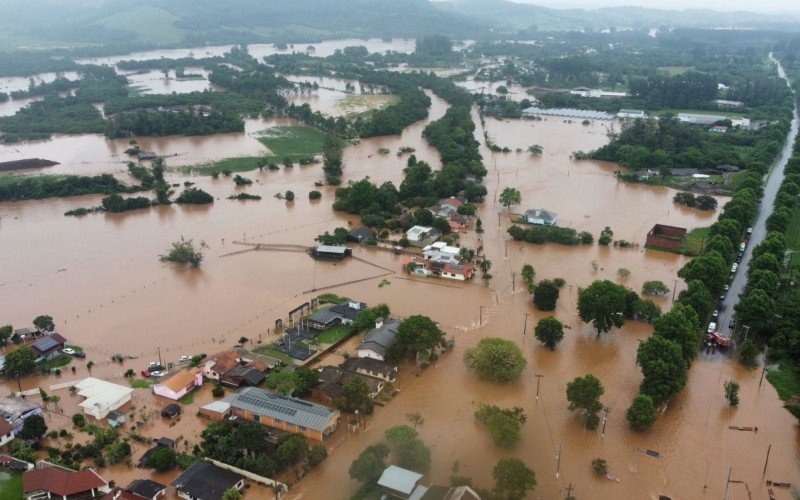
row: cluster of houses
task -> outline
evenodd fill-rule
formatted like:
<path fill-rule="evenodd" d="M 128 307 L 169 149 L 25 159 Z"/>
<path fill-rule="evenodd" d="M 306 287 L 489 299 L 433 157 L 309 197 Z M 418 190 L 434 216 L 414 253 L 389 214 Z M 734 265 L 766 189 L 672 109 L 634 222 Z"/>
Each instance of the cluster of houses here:
<path fill-rule="evenodd" d="M 461 486 L 455 487 L 434 485 L 426 486 L 422 484 L 423 475 L 419 473 L 393 465 L 384 470 L 377 483 L 378 488 L 382 491 L 387 498 L 426 500 L 481 500 L 479 495 L 469 486 Z"/>
<path fill-rule="evenodd" d="M 431 277 L 437 277 L 462 281 L 472 278 L 474 271 L 472 264 L 464 263 L 460 253 L 460 248 L 451 246 L 441 242 L 437 242 L 424 247 L 422 254 L 415 254 L 404 261 L 404 267 L 412 276 Z"/>
<path fill-rule="evenodd" d="M 467 228 L 470 220 L 470 216 L 459 214 L 458 209 L 466 204 L 462 200 L 456 197 L 450 197 L 430 207 L 429 210 L 435 217 L 440 217 L 446 219 L 452 231 L 458 232 Z"/>
<path fill-rule="evenodd" d="M 68 500 L 79 500 L 97 498 L 108 500 L 155 500 L 167 496 L 168 486 L 149 479 L 136 479 L 124 487 L 114 486 L 91 467 L 77 471 L 45 461 L 38 461 L 35 465 L 11 459 L 16 464 L 23 464 L 22 483 L 23 497 L 27 500 L 59 499 Z M 177 496 L 189 500 L 221 500 L 225 491 L 230 489 L 243 490 L 245 477 L 232 470 L 204 461 L 198 461 L 193 464 L 170 484 Z M 9 466 L 2 459 L 7 457 L 0 457 L 0 463 Z"/>

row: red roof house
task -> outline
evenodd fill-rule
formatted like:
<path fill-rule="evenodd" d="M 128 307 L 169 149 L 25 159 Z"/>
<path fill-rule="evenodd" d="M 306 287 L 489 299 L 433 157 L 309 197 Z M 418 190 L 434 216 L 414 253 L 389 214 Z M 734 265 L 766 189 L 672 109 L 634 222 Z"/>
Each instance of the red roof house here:
<path fill-rule="evenodd" d="M 23 474 L 23 492 L 26 498 L 54 497 L 59 498 L 79 497 L 84 498 L 97 498 L 101 497 L 110 491 L 108 483 L 92 469 L 85 469 L 77 472 L 72 470 L 56 466 L 49 466 L 28 471 Z"/>
<path fill-rule="evenodd" d="M 37 357 L 52 357 L 58 354 L 64 347 L 67 341 L 67 339 L 57 333 L 40 338 L 29 347 L 33 350 Z"/>

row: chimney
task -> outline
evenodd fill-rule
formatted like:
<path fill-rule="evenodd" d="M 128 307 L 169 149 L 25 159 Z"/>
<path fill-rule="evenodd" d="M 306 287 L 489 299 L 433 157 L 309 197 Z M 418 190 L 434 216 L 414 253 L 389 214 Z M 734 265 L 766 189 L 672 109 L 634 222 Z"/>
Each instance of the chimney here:
<path fill-rule="evenodd" d="M 378 329 L 379 329 L 384 325 L 383 318 L 379 318 L 381 319 L 377 319 L 375 323 L 375 328 Z"/>
<path fill-rule="evenodd" d="M 350 301 L 349 303 L 349 307 L 353 309 L 359 310 L 361 305 L 360 302 L 356 301 Z"/>

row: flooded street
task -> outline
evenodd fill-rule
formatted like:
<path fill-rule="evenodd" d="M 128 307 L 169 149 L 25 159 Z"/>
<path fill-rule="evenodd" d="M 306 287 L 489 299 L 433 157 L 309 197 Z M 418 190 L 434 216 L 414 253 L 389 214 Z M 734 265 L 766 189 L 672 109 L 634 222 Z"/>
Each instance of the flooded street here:
<path fill-rule="evenodd" d="M 242 174 L 255 181 L 246 191 L 264 197 L 261 201 L 240 202 L 224 199 L 238 190 L 230 178 L 193 177 L 170 171 L 169 182 L 191 181 L 218 198 L 212 206 L 170 206 L 126 213 L 63 217 L 65 210 L 99 205 L 100 195 L 0 204 L 0 319 L 22 328 L 40 313 L 54 316 L 59 333 L 88 351 L 94 375 L 121 382 L 125 368 L 141 369 L 160 352 L 169 361 L 183 354 L 213 353 L 245 336 L 256 341 L 270 339 L 275 320 L 323 290 L 374 304 L 387 302 L 396 316 L 429 315 L 455 340 L 455 349 L 417 377 L 410 365 L 403 368 L 397 397 L 368 420 L 368 429 L 339 443 L 326 460 L 290 491 L 290 498 L 348 498 L 359 486 L 346 475 L 350 463 L 365 447 L 382 439 L 384 430 L 405 420 L 407 412 L 420 411 L 425 420 L 419 434 L 434 451 L 430 482 L 447 485 L 453 473 L 471 477 L 477 487 L 491 488 L 491 469 L 499 458 L 518 456 L 537 472 L 536 498 L 563 498 L 570 483 L 577 498 L 722 498 L 730 464 L 732 480 L 745 482 L 756 498 L 767 498 L 764 480 L 799 483 L 797 424 L 767 382 L 759 389 L 760 370 L 747 371 L 723 357 L 695 360 L 686 388 L 670 404 L 650 432 L 630 432 L 624 415 L 642 379 L 634 360 L 639 341 L 648 337 L 653 328 L 635 321 L 600 338 L 576 317 L 577 290 L 597 279 L 612 279 L 640 292 L 643 281 L 660 280 L 672 288 L 686 257 L 643 249 L 645 235 L 656 222 L 690 228 L 710 225 L 718 214 L 675 206 L 671 189 L 617 182 L 612 164 L 570 160 L 572 151 L 594 149 L 606 142 L 609 122 L 503 121 L 487 118 L 486 131 L 499 146 L 517 149 L 540 143 L 545 153 L 537 158 L 526 152 L 494 155 L 483 147 L 489 195 L 479 210 L 486 231 L 481 241 L 472 230 L 461 236 L 461 246 L 482 247 L 493 264 L 491 284 L 409 279 L 398 256 L 372 248 L 355 248 L 354 255 L 398 272 L 378 279 L 383 271 L 355 259 L 336 264 L 313 261 L 305 254 L 253 252 L 224 256 L 241 248 L 234 240 L 310 245 L 316 235 L 353 220 L 331 209 L 335 189 L 325 186 L 320 201 L 310 201 L 306 195 L 323 176 L 320 165 Z M 344 150 L 344 182 L 369 176 L 373 182 L 401 182 L 407 157 L 395 155 L 400 146 L 415 147 L 417 157 L 438 167 L 438 153 L 420 137 L 425 124 L 442 116 L 448 104 L 433 95 L 430 118 L 408 127 L 401 136 L 370 138 Z M 508 241 L 509 218 L 495 198 L 508 185 L 521 190 L 522 205 L 513 209 L 542 208 L 558 212 L 560 225 L 597 235 L 609 225 L 616 237 L 642 245 L 629 249 L 588 246 L 535 245 Z M 61 162 L 51 173 L 124 173 L 127 141 L 109 141 L 101 136 L 84 135 L 0 147 L 0 161 L 37 156 Z M 170 167 L 265 151 L 251 133 L 288 121 L 248 119 L 246 133 L 199 137 L 141 138 L 141 148 L 165 154 Z M 462 362 L 464 351 L 488 335 L 515 340 L 523 349 L 529 363 L 519 383 L 503 387 L 479 380 Z M 563 341 L 553 353 L 534 340 L 533 327 L 545 314 L 534 309 L 518 273 L 525 262 L 534 266 L 538 279 L 562 277 L 566 281 L 554 315 L 568 327 Z M 611 409 L 605 433 L 583 430 L 583 420 L 567 410 L 566 383 L 591 372 L 606 386 L 602 402 Z M 499 449 L 472 416 L 477 402 L 523 407 L 529 416 L 519 444 L 511 450 Z M 181 236 L 209 244 L 200 270 L 181 270 L 159 262 L 158 257 Z M 174 428 L 154 418 L 143 433 L 197 439 L 203 426 L 189 411 Z M 77 374 L 22 380 L 23 390 L 88 376 L 84 362 L 77 362 Z M 741 384 L 741 406 L 729 409 L 721 384 L 733 377 Z M 597 456 L 605 459 L 619 483 L 595 476 L 589 464 Z M 142 473 L 117 465 L 102 472 L 122 484 Z M 729 499 L 748 499 L 745 483 L 730 484 Z M 116 351 L 140 358 L 120 366 L 107 361 Z M 147 390 L 137 390 L 138 406 L 159 407 Z M 66 394 L 61 403 L 68 416 L 77 409 L 75 398 Z M 336 101 L 322 99 L 311 106 L 329 114 Z M 290 204 L 273 196 L 290 189 L 297 199 Z M 758 426 L 758 433 L 729 430 L 727 426 Z M 769 444 L 773 445 L 766 475 L 761 474 Z M 659 451 L 659 459 L 636 452 L 637 448 Z M 630 269 L 630 278 L 620 282 L 617 269 Z M 666 311 L 672 296 L 655 299 Z M 776 489 L 778 499 L 792 498 L 787 490 Z M 194 403 L 211 399 L 206 387 Z M 562 447 L 558 479 L 556 475 L 558 446 Z M 542 374 L 539 400 L 535 374 Z M 377 278 L 342 286 L 337 284 L 373 277 Z M 145 449 L 137 443 L 134 461 Z M 475 136 L 483 143 L 480 125 Z M 260 498 L 252 489 L 247 498 Z"/>

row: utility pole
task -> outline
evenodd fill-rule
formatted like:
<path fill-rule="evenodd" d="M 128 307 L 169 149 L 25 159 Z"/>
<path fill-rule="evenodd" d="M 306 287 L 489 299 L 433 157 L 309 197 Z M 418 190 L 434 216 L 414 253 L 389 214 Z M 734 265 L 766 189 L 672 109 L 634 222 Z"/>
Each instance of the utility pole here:
<path fill-rule="evenodd" d="M 516 291 L 515 290 L 515 282 L 516 272 L 512 272 L 512 292 Z M 506 257 L 507 255 L 507 242 L 506 244 Z"/>
<path fill-rule="evenodd" d="M 479 326 L 482 326 L 482 312 L 485 306 L 480 305 L 479 308 Z"/>
<path fill-rule="evenodd" d="M 732 465 L 727 465 L 728 469 L 729 469 L 727 477 L 725 490 L 723 500 L 727 500 L 730 482 L 730 480 L 732 472 Z"/>
<path fill-rule="evenodd" d="M 765 374 L 767 358 L 767 354 L 768 346 L 765 346 L 764 356 L 764 360 L 762 368 L 762 370 L 759 383 L 759 389 L 761 388 L 763 381 L 763 379 Z"/>
<path fill-rule="evenodd" d="M 767 455 L 766 456 L 764 468 L 762 474 L 762 476 L 764 476 L 766 472 L 769 458 L 771 449 L 771 443 L 768 447 Z"/>
<path fill-rule="evenodd" d="M 566 495 L 565 500 L 571 500 L 572 498 L 571 491 L 572 493 L 573 487 L 571 483 L 569 483 L 569 484 Z"/>
<path fill-rule="evenodd" d="M 557 465 L 556 478 L 559 478 L 560 474 L 560 466 L 561 456 L 562 446 L 563 445 L 559 444 L 557 450 L 557 454 L 556 459 L 557 457 Z"/>
<path fill-rule="evenodd" d="M 606 425 L 608 419 L 608 415 L 611 410 L 612 409 L 608 407 L 604 407 L 603 410 L 605 413 L 605 415 L 603 419 L 603 426 L 602 430 L 601 437 L 604 437 L 605 433 Z"/>
<path fill-rule="evenodd" d="M 160 364 L 163 368 L 164 366 L 162 362 L 162 358 L 161 355 L 160 346 L 157 346 L 157 348 L 159 364 L 159 366 Z"/>
<path fill-rule="evenodd" d="M 542 374 L 536 374 L 535 376 L 537 379 L 537 386 L 536 397 L 537 401 L 539 399 L 540 385 L 541 378 L 545 375 Z"/>
<path fill-rule="evenodd" d="M 675 279 L 674 282 L 673 292 L 672 299 L 672 303 L 674 304 L 676 292 L 677 286 L 677 279 Z"/>
<path fill-rule="evenodd" d="M 524 314 L 525 318 L 523 332 L 523 339 L 527 338 L 526 337 L 527 329 L 527 321 L 530 314 L 528 313 Z"/>

